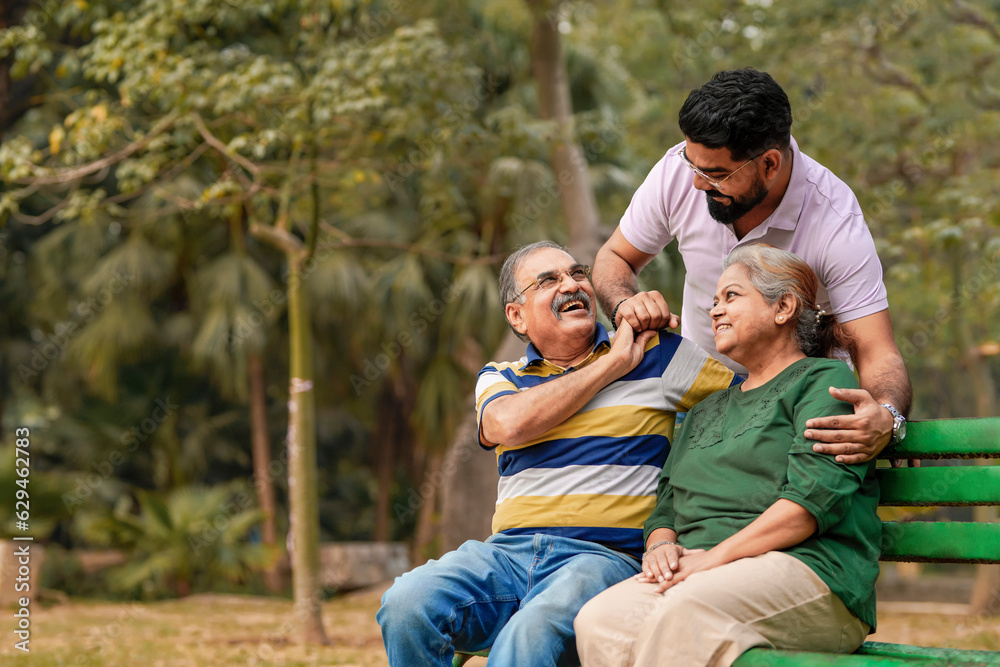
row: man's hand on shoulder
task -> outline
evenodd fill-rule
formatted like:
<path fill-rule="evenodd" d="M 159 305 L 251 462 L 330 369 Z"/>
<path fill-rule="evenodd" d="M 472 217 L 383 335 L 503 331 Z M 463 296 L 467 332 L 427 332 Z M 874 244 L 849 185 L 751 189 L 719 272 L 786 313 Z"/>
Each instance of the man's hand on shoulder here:
<path fill-rule="evenodd" d="M 680 319 L 677 315 L 670 312 L 667 302 L 659 292 L 655 291 L 640 292 L 620 302 L 614 315 L 614 324 L 620 328 L 626 321 L 635 332 L 656 331 L 665 328 L 677 328 L 680 324 Z"/>
<path fill-rule="evenodd" d="M 892 415 L 872 397 L 868 391 L 861 389 L 843 389 L 831 387 L 829 391 L 834 398 L 853 404 L 855 414 L 813 418 L 806 422 L 807 429 L 804 434 L 806 438 L 818 441 L 813 447 L 814 451 L 835 456 L 837 462 L 851 464 L 867 462 L 874 458 L 889 444 L 892 435 L 893 421 Z"/>

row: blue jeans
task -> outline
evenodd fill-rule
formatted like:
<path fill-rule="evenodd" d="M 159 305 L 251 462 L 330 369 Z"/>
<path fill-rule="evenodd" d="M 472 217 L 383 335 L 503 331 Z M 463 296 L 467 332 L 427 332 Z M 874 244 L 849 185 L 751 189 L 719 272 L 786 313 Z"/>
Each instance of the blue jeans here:
<path fill-rule="evenodd" d="M 399 577 L 384 596 L 377 616 L 391 667 L 450 666 L 455 650 L 474 652 L 492 646 L 489 665 L 514 667 L 570 664 L 577 659 L 573 622 L 578 610 L 595 595 L 639 572 L 638 561 L 595 543 L 541 534 L 526 536 L 493 535 L 485 542 L 467 541 L 460 548 Z"/>

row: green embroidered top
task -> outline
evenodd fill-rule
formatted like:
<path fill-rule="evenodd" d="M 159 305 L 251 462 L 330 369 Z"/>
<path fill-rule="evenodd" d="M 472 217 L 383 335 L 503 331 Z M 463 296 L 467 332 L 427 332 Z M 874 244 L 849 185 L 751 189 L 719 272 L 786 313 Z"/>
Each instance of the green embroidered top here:
<path fill-rule="evenodd" d="M 676 530 L 679 542 L 685 547 L 710 549 L 748 525 L 780 498 L 791 500 L 809 511 L 818 522 L 817 532 L 799 544 L 783 550 L 807 564 L 851 611 L 874 630 L 876 625 L 874 584 L 879 570 L 881 527 L 876 511 L 879 491 L 874 475 L 875 462 L 853 465 L 838 464 L 832 456 L 812 452 L 813 443 L 804 437 L 806 419 L 852 412 L 852 405 L 831 398 L 828 387 L 857 388 L 853 371 L 841 360 L 806 358 L 794 363 L 764 385 L 743 392 L 739 385 L 717 392 L 698 404 L 684 420 L 664 467 L 658 487 L 657 506 L 645 524 L 645 536 L 659 527 Z"/>

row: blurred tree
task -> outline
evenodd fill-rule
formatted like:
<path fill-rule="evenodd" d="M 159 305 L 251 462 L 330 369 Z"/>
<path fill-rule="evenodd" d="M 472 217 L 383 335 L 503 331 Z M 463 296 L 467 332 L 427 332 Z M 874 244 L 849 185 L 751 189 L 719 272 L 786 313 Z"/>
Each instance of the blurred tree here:
<path fill-rule="evenodd" d="M 55 249 L 66 239 L 82 239 L 103 273 L 83 287 L 99 291 L 116 267 L 124 266 L 128 287 L 70 340 L 66 358 L 78 364 L 89 388 L 109 403 L 118 400 L 118 368 L 151 355 L 159 332 L 144 304 L 170 297 L 171 275 L 191 268 L 148 221 L 200 218 L 233 222 L 236 208 L 251 234 L 284 253 L 290 334 L 289 443 L 293 574 L 300 638 L 324 642 L 318 602 L 316 476 L 313 369 L 314 337 L 309 292 L 328 271 L 342 279 L 324 287 L 325 308 L 358 308 L 331 319 L 345 325 L 357 319 L 362 293 L 382 284 L 390 310 L 375 332 L 388 331 L 398 350 L 382 364 L 376 337 L 351 336 L 380 363 L 376 376 L 350 385 L 358 393 L 390 366 L 399 373 L 407 331 L 434 352 L 415 373 L 426 378 L 410 415 L 420 444 L 453 427 L 452 408 L 459 384 L 469 382 L 449 347 L 467 338 L 483 309 L 478 301 L 492 258 L 477 261 L 479 239 L 465 228 L 466 202 L 450 181 L 455 170 L 435 164 L 453 150 L 475 145 L 478 131 L 466 132 L 463 105 L 488 91 L 477 88 L 479 74 L 452 57 L 429 21 L 390 29 L 401 9 L 398 3 L 357 3 L 337 9 L 321 2 L 243 3 L 238 7 L 193 1 L 169 5 L 142 1 L 123 11 L 103 2 L 63 7 L 49 20 L 6 31 L 0 44 L 22 74 L 43 70 L 83 86 L 79 96 L 57 84 L 14 139 L 0 148 L 5 188 L 0 209 L 21 224 L 71 223 L 50 231 Z M 189 288 L 175 295 L 191 301 L 197 324 L 179 315 L 166 330 L 178 341 L 189 341 L 196 366 L 211 374 L 225 395 L 240 391 L 231 378 L 249 365 L 222 343 L 239 310 L 263 283 L 240 257 L 225 256 L 197 270 Z M 430 295 L 453 280 L 472 292 L 451 307 Z M 337 249 L 371 249 L 365 264 L 381 265 L 369 281 L 357 256 Z M 87 272 L 80 263 L 77 276 L 50 276 L 49 283 L 72 288 Z M 400 242 L 399 225 L 414 214 L 418 213 L 412 238 Z M 164 447 L 177 451 L 173 427 L 156 431 Z M 372 239 L 371 210 L 391 223 Z M 247 290 L 225 294 L 226 282 L 243 275 Z M 104 238 L 108 229 L 129 230 L 124 244 Z M 48 306 L 57 312 L 69 305 L 64 292 Z M 38 271 L 58 267 L 51 252 Z M 444 324 L 463 330 L 459 337 L 443 332 Z M 82 36 L 53 47 L 67 32 Z M 420 335 L 426 330 L 440 338 L 436 344 Z"/>
<path fill-rule="evenodd" d="M 239 486 L 221 485 L 209 488 L 193 486 L 177 489 L 165 495 L 147 492 L 139 493 L 137 505 L 129 498 L 123 498 L 112 514 L 86 512 L 77 516 L 77 529 L 93 544 L 126 550 L 131 555 L 128 562 L 109 573 L 108 581 L 116 591 L 141 593 L 144 597 L 167 590 L 178 596 L 187 596 L 195 588 L 205 588 L 214 580 L 221 579 L 238 583 L 247 581 L 253 571 L 263 570 L 277 554 L 261 545 L 249 545 L 246 535 L 261 518 L 260 512 L 249 510 L 252 500 Z"/>

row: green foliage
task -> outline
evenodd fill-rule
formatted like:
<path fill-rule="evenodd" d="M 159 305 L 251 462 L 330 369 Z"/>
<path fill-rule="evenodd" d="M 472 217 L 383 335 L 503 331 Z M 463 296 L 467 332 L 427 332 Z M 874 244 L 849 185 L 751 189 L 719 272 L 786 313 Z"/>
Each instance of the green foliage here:
<path fill-rule="evenodd" d="M 123 497 L 112 513 L 88 512 L 78 515 L 75 525 L 81 537 L 94 546 L 119 549 L 127 553 L 128 563 L 109 571 L 108 582 L 112 589 L 148 598 L 161 596 L 166 593 L 183 596 L 194 590 L 210 590 L 216 581 L 246 582 L 254 570 L 264 569 L 278 554 L 268 553 L 262 545 L 249 543 L 248 537 L 262 517 L 241 485 L 222 485 L 214 487 L 187 486 L 164 495 L 148 492 L 137 492 L 137 502 Z"/>

